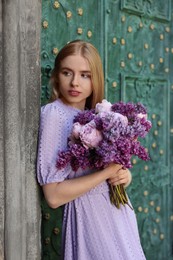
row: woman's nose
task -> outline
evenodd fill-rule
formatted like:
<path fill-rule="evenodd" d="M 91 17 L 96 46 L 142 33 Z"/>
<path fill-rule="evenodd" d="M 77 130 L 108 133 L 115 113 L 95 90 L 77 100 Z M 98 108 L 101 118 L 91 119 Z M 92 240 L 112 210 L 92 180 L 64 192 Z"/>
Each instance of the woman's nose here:
<path fill-rule="evenodd" d="M 79 76 L 77 75 L 73 75 L 72 81 L 71 82 L 72 86 L 78 86 L 79 84 Z"/>

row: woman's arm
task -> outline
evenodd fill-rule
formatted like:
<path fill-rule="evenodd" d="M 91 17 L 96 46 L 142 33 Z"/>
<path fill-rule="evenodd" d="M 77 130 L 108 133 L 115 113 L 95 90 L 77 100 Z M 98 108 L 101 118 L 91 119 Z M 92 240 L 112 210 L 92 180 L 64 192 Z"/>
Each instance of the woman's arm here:
<path fill-rule="evenodd" d="M 129 174 L 129 170 L 128 172 L 124 170 L 123 175 L 122 172 L 122 165 L 114 164 L 110 164 L 108 167 L 100 171 L 76 178 L 68 180 L 58 183 L 52 183 L 44 185 L 42 186 L 45 198 L 47 201 L 48 205 L 52 208 L 56 208 L 73 200 L 81 196 L 102 182 L 108 179 L 113 185 L 117 185 L 122 183 L 126 184 L 126 182 L 129 182 L 130 175 Z"/>
<path fill-rule="evenodd" d="M 37 175 L 39 183 L 42 185 L 44 194 L 47 202 L 51 208 L 56 208 L 75 199 L 76 198 L 81 196 L 102 182 L 106 180 L 113 181 L 113 185 L 122 184 L 120 183 L 126 184 L 129 178 L 127 173 L 122 176 L 120 169 L 122 168 L 122 165 L 115 164 L 111 163 L 108 167 L 101 171 L 98 171 L 89 175 L 76 178 L 68 180 L 66 179 L 69 174 L 68 169 L 66 170 L 57 171 L 56 164 L 56 160 L 58 152 L 66 148 L 66 143 L 63 141 L 67 139 L 69 134 L 68 125 L 64 121 L 65 115 L 62 109 L 61 109 L 54 103 L 46 105 L 42 110 L 40 123 L 39 140 L 39 146 L 37 160 Z"/>

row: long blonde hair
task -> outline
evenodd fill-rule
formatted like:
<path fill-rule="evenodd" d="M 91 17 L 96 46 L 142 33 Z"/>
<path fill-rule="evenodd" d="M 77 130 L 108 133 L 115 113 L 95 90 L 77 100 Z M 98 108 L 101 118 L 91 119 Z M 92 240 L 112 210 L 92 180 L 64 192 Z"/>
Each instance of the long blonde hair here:
<path fill-rule="evenodd" d="M 101 102 L 104 96 L 104 78 L 102 62 L 99 54 L 97 50 L 91 43 L 79 40 L 75 40 L 67 44 L 61 49 L 56 58 L 55 61 L 54 69 L 53 69 L 51 77 L 52 89 L 51 101 L 52 101 L 56 100 L 59 96 L 58 71 L 59 72 L 61 64 L 61 61 L 68 56 L 73 55 L 79 54 L 87 60 L 89 64 L 91 71 L 92 90 L 93 89 L 91 96 L 87 98 L 86 103 L 86 107 L 90 109 L 95 107 L 96 103 Z"/>

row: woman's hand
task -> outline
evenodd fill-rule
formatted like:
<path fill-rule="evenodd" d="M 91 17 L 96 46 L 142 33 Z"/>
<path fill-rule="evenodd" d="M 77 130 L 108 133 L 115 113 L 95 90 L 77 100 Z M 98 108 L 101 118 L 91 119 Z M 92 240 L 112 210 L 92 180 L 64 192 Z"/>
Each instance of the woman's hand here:
<path fill-rule="evenodd" d="M 129 185 L 132 179 L 132 177 L 130 171 L 127 169 L 123 169 L 121 165 L 121 167 L 117 172 L 116 170 L 115 174 L 108 179 L 109 184 L 113 185 L 114 186 L 122 184 L 126 187 Z"/>
<path fill-rule="evenodd" d="M 107 177 L 107 179 L 111 179 L 118 175 L 119 170 L 121 170 L 123 166 L 119 164 L 112 163 L 107 166 L 107 167 L 103 169 L 103 173 L 104 171 Z"/>

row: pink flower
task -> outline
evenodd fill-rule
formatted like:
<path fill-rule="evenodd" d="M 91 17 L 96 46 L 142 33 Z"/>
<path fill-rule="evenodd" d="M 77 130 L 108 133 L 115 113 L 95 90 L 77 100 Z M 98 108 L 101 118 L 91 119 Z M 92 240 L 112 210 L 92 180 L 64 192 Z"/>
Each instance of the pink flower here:
<path fill-rule="evenodd" d="M 83 145 L 86 149 L 91 148 L 97 147 L 99 143 L 102 139 L 102 134 L 96 129 L 96 125 L 94 121 L 93 120 L 91 121 L 87 124 L 83 126 L 82 127 L 81 131 L 80 132 L 80 138 L 82 142 Z"/>
<path fill-rule="evenodd" d="M 82 125 L 78 122 L 77 122 L 73 124 L 72 135 L 73 136 L 77 139 L 79 139 L 80 132 L 82 129 Z"/>
<path fill-rule="evenodd" d="M 147 114 L 144 114 L 141 113 L 137 114 L 137 117 L 141 118 L 145 118 L 147 121 Z"/>
<path fill-rule="evenodd" d="M 126 126 L 128 125 L 128 121 L 127 117 L 119 113 L 113 113 L 114 115 L 114 120 L 120 119 L 119 120 L 124 124 L 122 125 Z"/>
<path fill-rule="evenodd" d="M 96 113 L 105 112 L 110 112 L 111 110 L 112 104 L 105 99 L 104 100 L 103 98 L 102 103 L 97 103 L 96 106 L 95 111 Z"/>

